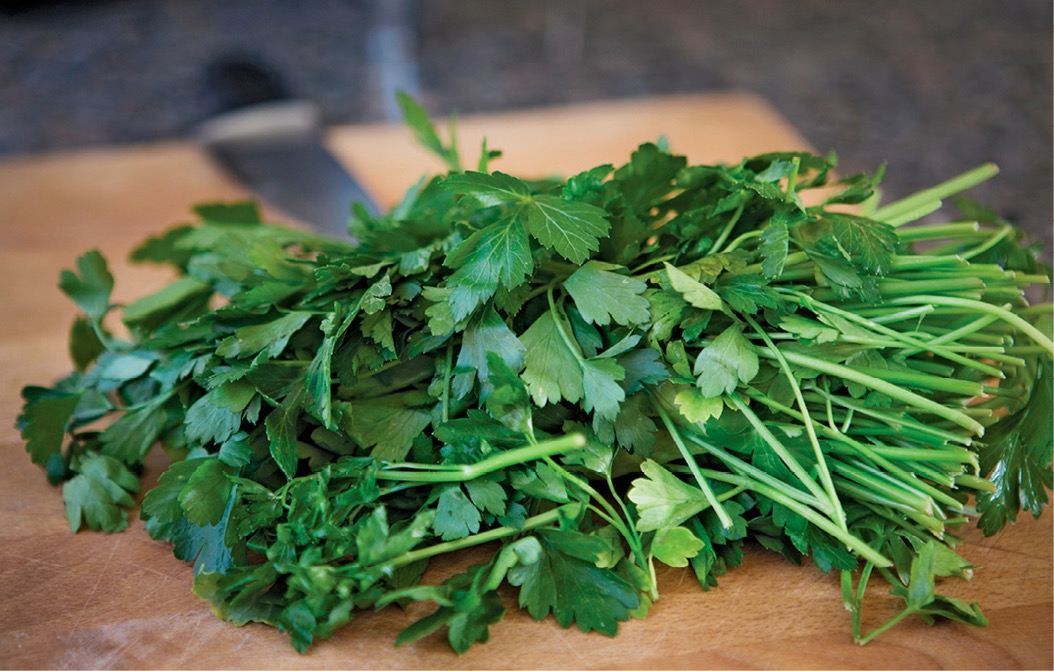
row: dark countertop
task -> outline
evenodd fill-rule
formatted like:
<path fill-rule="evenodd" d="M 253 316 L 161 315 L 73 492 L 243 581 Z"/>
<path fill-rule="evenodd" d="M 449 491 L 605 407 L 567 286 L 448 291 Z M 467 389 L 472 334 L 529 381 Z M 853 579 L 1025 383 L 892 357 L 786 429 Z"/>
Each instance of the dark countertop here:
<path fill-rule="evenodd" d="M 842 1 L 682 0 L 551 0 L 529 3 L 500 0 L 375 0 L 313 0 L 310 4 L 280 0 L 128 0 L 45 2 L 0 2 L 0 155 L 183 137 L 195 123 L 215 111 L 218 102 L 203 88 L 202 71 L 213 58 L 233 53 L 259 57 L 280 72 L 293 93 L 316 99 L 329 123 L 373 121 L 392 117 L 391 90 L 402 87 L 413 91 L 435 115 L 455 109 L 462 113 L 667 93 L 747 90 L 765 97 L 821 151 L 837 151 L 843 172 L 870 171 L 887 162 L 886 192 L 895 197 L 932 184 L 989 160 L 998 163 L 1003 174 L 972 192 L 976 198 L 1043 238 L 1049 258 L 1052 240 L 1052 4 L 1047 0 Z"/>

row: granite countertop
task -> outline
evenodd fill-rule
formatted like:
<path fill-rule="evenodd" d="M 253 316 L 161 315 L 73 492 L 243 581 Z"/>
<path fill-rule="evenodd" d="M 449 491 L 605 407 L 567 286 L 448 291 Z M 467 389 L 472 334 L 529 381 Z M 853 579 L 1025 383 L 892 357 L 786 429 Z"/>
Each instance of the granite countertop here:
<path fill-rule="evenodd" d="M 1048 259 L 1052 245 L 1052 7 L 1049 1 L 930 0 L 925 2 L 714 0 L 704 3 L 687 0 L 551 0 L 529 4 L 491 0 L 316 0 L 310 4 L 253 0 L 21 1 L 0 3 L 0 155 L 182 137 L 218 104 L 203 88 L 202 72 L 210 60 L 233 53 L 259 58 L 279 71 L 293 93 L 317 100 L 328 123 L 375 121 L 393 117 L 391 91 L 400 87 L 414 92 L 433 113 L 491 111 L 578 101 L 671 93 L 746 90 L 768 99 L 819 151 L 837 151 L 843 172 L 870 171 L 887 162 L 886 192 L 900 196 L 988 161 L 997 162 L 1003 174 L 972 192 L 976 198 L 1045 240 Z"/>

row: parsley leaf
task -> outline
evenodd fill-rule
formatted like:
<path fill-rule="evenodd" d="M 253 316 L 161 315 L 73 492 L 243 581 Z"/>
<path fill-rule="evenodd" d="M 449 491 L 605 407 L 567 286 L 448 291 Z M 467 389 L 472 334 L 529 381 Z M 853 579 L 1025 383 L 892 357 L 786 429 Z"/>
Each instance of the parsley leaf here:
<path fill-rule="evenodd" d="M 583 632 L 595 631 L 614 637 L 619 623 L 629 619 L 631 610 L 639 606 L 639 599 L 634 589 L 625 581 L 609 569 L 597 567 L 600 556 L 608 550 L 608 543 L 599 537 L 585 535 L 578 532 L 548 529 L 538 531 L 537 536 L 542 548 L 542 556 L 534 563 L 512 569 L 508 576 L 509 582 L 520 589 L 519 602 L 536 620 L 544 619 L 551 611 L 559 625 L 567 629 L 574 621 Z"/>
<path fill-rule="evenodd" d="M 526 226 L 533 236 L 546 247 L 554 250 L 559 254 L 573 263 L 580 264 L 589 258 L 590 253 L 599 251 L 599 240 L 607 235 L 610 225 L 602 209 L 584 202 L 566 200 L 553 196 L 540 195 L 530 199 L 525 207 Z"/>
<path fill-rule="evenodd" d="M 519 285 L 533 270 L 534 264 L 531 256 L 527 232 L 517 217 L 510 217 L 475 232 L 455 249 L 447 258 L 446 264 L 456 271 L 448 278 L 448 285 L 451 289 L 449 300 L 454 321 L 458 321 L 469 315 L 481 303 L 493 297 L 500 285 L 510 290 Z"/>
<path fill-rule="evenodd" d="M 89 453 L 80 457 L 73 469 L 77 474 L 67 481 L 63 488 L 63 499 L 70 528 L 73 532 L 77 532 L 83 524 L 93 530 L 111 532 L 123 530 L 128 524 L 127 509 L 135 504 L 131 494 L 139 493 L 139 481 L 123 464 L 109 456 Z"/>
<path fill-rule="evenodd" d="M 649 318 L 649 301 L 642 295 L 647 286 L 638 280 L 612 271 L 620 269 L 620 266 L 590 260 L 563 282 L 563 287 L 571 296 L 582 315 L 588 323 L 594 323 L 600 326 L 606 326 L 612 322 L 625 326 L 645 323 Z"/>
<path fill-rule="evenodd" d="M 756 349 L 742 334 L 739 328 L 733 326 L 726 329 L 714 339 L 710 345 L 704 348 L 696 359 L 692 372 L 697 376 L 697 386 L 704 397 L 713 398 L 730 393 L 741 383 L 748 383 L 758 374 L 760 365 Z"/>
<path fill-rule="evenodd" d="M 81 255 L 77 260 L 77 272 L 65 270 L 60 274 L 59 288 L 75 302 L 94 323 L 99 324 L 109 309 L 110 295 L 114 285 L 114 281 L 103 255 L 94 250 Z"/>

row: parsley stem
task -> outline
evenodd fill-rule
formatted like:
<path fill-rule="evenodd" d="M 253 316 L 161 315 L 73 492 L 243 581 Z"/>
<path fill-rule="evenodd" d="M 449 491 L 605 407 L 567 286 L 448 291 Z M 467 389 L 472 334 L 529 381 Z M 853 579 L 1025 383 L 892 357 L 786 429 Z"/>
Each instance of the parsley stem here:
<path fill-rule="evenodd" d="M 560 337 L 568 349 L 573 355 L 581 367 L 585 368 L 585 361 L 581 354 L 580 348 L 577 342 L 573 340 L 564 327 L 564 318 L 556 303 L 554 296 L 553 287 L 549 287 L 547 294 L 548 301 L 553 317 L 553 322 Z"/>
<path fill-rule="evenodd" d="M 987 163 L 951 179 L 902 199 L 898 200 L 878 209 L 872 214 L 871 218 L 880 221 L 898 220 L 902 217 L 934 201 L 940 206 L 940 200 L 956 194 L 979 184 L 998 174 L 998 169 L 993 163 Z"/>
<path fill-rule="evenodd" d="M 876 409 L 870 408 L 861 403 L 855 403 L 841 396 L 830 394 L 816 387 L 810 387 L 809 390 L 830 399 L 832 403 L 862 415 L 876 419 L 890 426 L 895 434 L 909 437 L 913 440 L 919 440 L 912 434 L 922 434 L 931 436 L 941 442 L 953 442 L 965 445 L 970 445 L 972 441 L 970 438 L 923 423 L 883 413 Z"/>
<path fill-rule="evenodd" d="M 734 391 L 729 397 L 735 407 L 747 420 L 753 427 L 759 436 L 788 468 L 791 472 L 815 498 L 820 509 L 827 514 L 832 515 L 839 524 L 844 525 L 844 513 L 840 513 L 840 507 L 837 503 L 837 495 L 833 491 L 833 483 L 828 491 L 821 489 L 789 451 L 741 399 Z M 823 462 L 823 456 L 820 452 L 818 464 Z M 826 487 L 830 482 L 830 473 L 827 477 Z"/>
<path fill-rule="evenodd" d="M 725 249 L 725 253 L 732 252 L 748 240 L 755 238 L 759 238 L 763 232 L 762 230 L 750 230 L 752 231 L 747 231 L 735 238 Z"/>
<path fill-rule="evenodd" d="M 813 423 L 799 385 L 785 358 L 783 358 L 779 350 L 753 318 L 748 315 L 744 315 L 749 325 L 761 335 L 766 344 L 777 356 L 777 360 L 783 372 L 791 387 L 802 413 L 807 435 L 814 452 L 820 477 L 830 503 L 831 511 L 838 523 L 845 529 L 845 515 L 832 481 L 831 475 L 814 429 Z M 733 394 L 734 402 L 746 408 L 737 395 Z M 753 424 L 757 417 L 751 411 L 752 418 L 748 415 L 748 419 Z M 764 429 L 763 425 L 758 419 L 758 424 Z M 818 499 L 823 498 L 816 494 Z"/>
<path fill-rule="evenodd" d="M 453 341 L 451 340 L 448 344 L 446 351 L 445 358 L 444 383 L 442 393 L 442 418 L 443 422 L 449 421 L 449 406 L 453 365 Z"/>
<path fill-rule="evenodd" d="M 543 513 L 527 518 L 522 527 L 499 527 L 458 539 L 444 542 L 408 552 L 385 562 L 386 567 L 397 568 L 426 559 L 523 533 L 527 531 L 554 523 L 563 518 L 575 518 L 581 510 L 581 503 L 568 503 Z"/>
<path fill-rule="evenodd" d="M 953 238 L 960 239 L 982 235 L 980 224 L 974 220 L 964 222 L 952 222 L 945 224 L 937 224 L 902 228 L 897 232 L 899 240 L 903 242 Z"/>
<path fill-rule="evenodd" d="M 723 527 L 727 529 L 732 528 L 733 522 L 730 516 L 715 495 L 708 482 L 700 470 L 699 466 L 694 457 L 689 451 L 676 427 L 669 416 L 659 403 L 653 394 L 649 390 L 648 394 L 653 406 L 688 466 L 692 474 L 707 500 L 717 515 Z"/>
<path fill-rule="evenodd" d="M 990 375 L 1001 378 L 1005 377 L 1001 370 L 979 361 L 964 356 L 932 342 L 923 341 L 847 310 L 841 309 L 818 300 L 799 291 L 784 289 L 783 293 L 796 297 L 801 304 L 817 314 L 824 312 L 843 318 L 901 342 L 907 345 L 927 351 L 959 364 L 970 367 Z"/>
<path fill-rule="evenodd" d="M 1011 325 L 1027 335 L 1037 344 L 1043 347 L 1050 355 L 1054 356 L 1054 342 L 1032 324 L 1011 311 L 1009 305 L 1000 306 L 977 300 L 972 300 L 948 296 L 925 295 L 921 296 L 903 296 L 889 299 L 888 303 L 898 305 L 909 305 L 921 303 L 931 303 L 935 305 L 942 305 L 965 308 L 995 316 Z"/>
<path fill-rule="evenodd" d="M 376 474 L 377 479 L 429 483 L 452 482 L 464 482 L 501 469 L 581 448 L 586 445 L 586 438 L 581 433 L 572 433 L 558 438 L 500 452 L 475 463 L 462 465 L 455 470 L 448 470 L 448 465 L 410 464 L 392 464 L 398 468 L 388 470 L 381 470 Z"/>
<path fill-rule="evenodd" d="M 962 504 L 942 491 L 919 479 L 911 472 L 889 461 L 878 446 L 868 445 L 855 440 L 841 432 L 818 422 L 814 422 L 821 432 L 831 439 L 837 452 L 840 445 L 851 449 L 853 454 L 864 457 L 905 481 L 910 482 L 913 489 L 921 490 L 927 495 L 957 510 L 961 510 Z M 920 449 L 910 452 L 914 457 L 926 459 L 931 457 L 952 454 L 952 463 L 969 463 L 977 467 L 971 453 L 963 448 L 956 447 L 939 450 L 928 450 Z M 773 409 L 788 415 L 805 423 L 805 416 L 786 406 L 763 396 L 760 392 L 755 392 L 750 395 Z M 891 453 L 899 455 L 901 448 L 889 448 Z"/>
<path fill-rule="evenodd" d="M 885 623 L 874 630 L 867 635 L 855 641 L 857 644 L 862 646 L 865 645 L 877 636 L 891 628 L 910 615 L 914 614 L 914 609 L 906 608 L 900 612 Z"/>
<path fill-rule="evenodd" d="M 1008 225 L 1002 227 L 993 235 L 978 245 L 974 247 L 959 253 L 959 255 L 968 260 L 989 250 L 1003 240 L 1013 231 L 1013 227 Z"/>
<path fill-rule="evenodd" d="M 748 199 L 744 199 L 734 212 L 730 219 L 725 225 L 713 245 L 706 254 L 711 255 L 718 253 L 723 245 L 730 235 L 735 226 L 738 222 L 744 210 Z"/>
<path fill-rule="evenodd" d="M 880 566 L 892 566 L 892 562 L 853 534 L 845 531 L 818 512 L 786 494 L 787 490 L 785 484 L 770 486 L 738 474 L 706 469 L 703 473 L 716 480 L 736 485 L 744 485 L 754 492 L 786 507 L 807 520 L 834 538 L 842 542 L 859 556 Z M 691 436 L 693 441 L 701 444 L 709 449 L 713 447 L 695 436 Z"/>
<path fill-rule="evenodd" d="M 844 365 L 823 360 L 793 351 L 781 352 L 791 362 L 810 369 L 857 383 L 927 412 L 947 420 L 978 435 L 984 435 L 984 426 L 958 410 L 941 404 L 889 382 L 864 373 Z M 776 358 L 773 353 L 764 348 L 759 348 L 759 353 L 767 358 Z"/>
<path fill-rule="evenodd" d="M 793 487 L 787 487 L 788 483 L 783 482 L 754 466 L 738 458 L 726 451 L 710 443 L 703 441 L 692 434 L 688 434 L 688 439 L 695 443 L 733 469 L 762 484 L 785 491 L 786 495 L 804 505 L 819 508 L 822 504 L 806 491 Z"/>
<path fill-rule="evenodd" d="M 792 168 L 788 178 L 785 195 L 785 202 L 794 202 L 794 197 L 797 186 L 797 181 L 799 173 L 801 159 L 798 155 L 792 158 Z"/>

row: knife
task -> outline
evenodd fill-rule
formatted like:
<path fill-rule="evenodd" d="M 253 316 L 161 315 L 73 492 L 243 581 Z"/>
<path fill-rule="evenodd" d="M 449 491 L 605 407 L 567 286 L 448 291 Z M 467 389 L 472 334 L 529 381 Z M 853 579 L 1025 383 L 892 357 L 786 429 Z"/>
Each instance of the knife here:
<path fill-rule="evenodd" d="M 325 234 L 348 237 L 348 224 L 353 204 L 358 204 L 370 215 L 379 215 L 379 207 L 348 169 L 323 146 L 319 108 L 309 100 L 290 98 L 275 78 L 251 61 L 228 60 L 215 63 L 208 73 L 210 88 L 223 100 L 226 110 L 201 122 L 192 133 L 214 161 L 252 193 L 284 213 Z"/>

